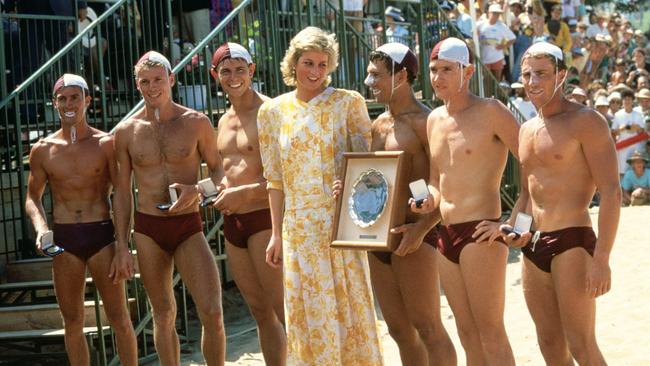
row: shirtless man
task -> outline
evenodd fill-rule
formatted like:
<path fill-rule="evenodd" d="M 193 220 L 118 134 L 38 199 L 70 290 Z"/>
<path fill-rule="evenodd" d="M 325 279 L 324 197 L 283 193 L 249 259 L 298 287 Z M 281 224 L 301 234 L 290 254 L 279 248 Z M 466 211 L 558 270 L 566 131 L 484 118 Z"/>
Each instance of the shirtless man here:
<path fill-rule="evenodd" d="M 519 137 L 519 154 L 521 161 L 522 188 L 512 218 L 519 212 L 532 212 L 536 234 L 524 233 L 518 240 L 513 233 L 504 237 L 511 246 L 521 247 L 524 254 L 522 275 L 525 298 L 536 327 L 538 340 L 543 357 L 548 365 L 573 365 L 573 358 L 581 365 L 606 365 L 597 344 L 595 334 L 596 297 L 607 293 L 612 285 L 609 258 L 618 225 L 621 201 L 621 192 L 618 179 L 616 153 L 606 120 L 594 110 L 566 100 L 561 91 L 567 73 L 562 53 L 558 47 L 547 43 L 537 43 L 528 49 L 522 59 L 522 74 L 526 91 L 540 114 L 522 125 Z M 598 237 L 594 234 L 588 208 L 596 188 L 601 197 L 598 221 Z M 503 236 L 499 229 L 511 227 L 486 223 L 477 232 L 483 237 Z"/>
<path fill-rule="evenodd" d="M 175 328 L 176 306 L 172 283 L 174 264 L 192 295 L 203 327 L 202 340 L 202 351 L 208 365 L 223 365 L 225 361 L 225 338 L 221 305 L 220 281 L 214 258 L 204 235 L 197 202 L 198 192 L 196 185 L 199 168 L 202 158 L 213 172 L 219 163 L 216 148 L 216 140 L 212 125 L 204 115 L 173 102 L 171 91 L 174 81 L 169 61 L 161 54 L 151 51 L 140 58 L 135 67 L 136 86 L 144 98 L 145 106 L 116 128 L 115 137 L 119 188 L 115 197 L 117 243 L 128 243 L 132 198 L 131 179 L 134 172 L 137 191 L 137 210 L 134 216 L 134 235 L 140 272 L 153 309 L 154 329 L 154 343 L 162 365 L 178 365 L 180 361 L 180 345 Z M 167 212 L 157 207 L 170 201 L 169 186 L 181 191 L 177 201 Z"/>
<path fill-rule="evenodd" d="M 403 234 L 400 244 L 394 253 L 370 252 L 369 261 L 372 284 L 390 333 L 399 347 L 401 360 L 404 365 L 456 365 L 456 354 L 452 343 L 443 326 L 440 316 L 440 294 L 435 245 L 437 241 L 435 225 L 439 219 L 438 211 L 424 215 L 407 213 L 407 223 L 392 230 Z M 388 106 L 388 110 L 379 116 L 372 124 L 372 151 L 393 151 L 400 150 L 409 153 L 412 165 L 409 182 L 421 179 L 428 180 L 429 152 L 426 130 L 427 118 L 431 110 L 416 99 L 411 86 L 417 76 L 418 64 L 416 55 L 406 46 L 400 43 L 387 43 L 371 53 L 365 83 L 371 90 L 377 101 Z M 337 195 L 343 187 L 339 180 L 332 188 Z"/>
<path fill-rule="evenodd" d="M 213 56 L 211 74 L 228 96 L 231 106 L 218 122 L 217 144 L 218 152 L 223 164 L 223 170 L 219 169 L 215 177 L 220 192 L 213 205 L 223 213 L 223 230 L 226 241 L 226 251 L 232 275 L 258 325 L 259 340 L 266 365 L 286 365 L 286 338 L 284 328 L 283 287 L 282 269 L 269 267 L 265 261 L 267 245 L 271 236 L 271 221 L 266 183 L 264 179 L 257 135 L 257 113 L 260 106 L 269 98 L 256 92 L 252 87 L 252 79 L 255 69 L 252 57 L 244 47 L 235 43 L 226 43 L 217 49 Z"/>
<path fill-rule="evenodd" d="M 83 333 L 84 321 L 84 300 L 86 271 L 87 267 L 104 303 L 103 308 L 117 339 L 117 348 L 121 363 L 125 365 L 137 365 L 137 346 L 133 328 L 126 305 L 124 286 L 120 279 L 133 277 L 134 268 L 133 261 L 127 247 L 114 246 L 114 232 L 110 209 L 109 196 L 116 173 L 112 136 L 87 125 L 86 111 L 91 99 L 86 81 L 79 75 L 65 74 L 55 82 L 53 90 L 53 104 L 61 118 L 61 129 L 36 143 L 32 148 L 29 159 L 30 169 L 26 202 L 26 211 L 36 230 L 36 247 L 39 252 L 54 257 L 52 267 L 54 286 L 65 329 L 65 346 L 71 365 L 86 365 L 90 363 L 88 346 Z M 42 200 L 43 191 L 48 182 L 53 199 L 53 226 L 49 228 Z M 50 229 L 53 233 L 54 246 L 44 248 L 43 238 L 51 235 Z M 118 274 L 116 265 L 119 261 L 122 265 Z"/>
<path fill-rule="evenodd" d="M 429 196 L 419 209 L 413 201 L 410 208 L 415 212 L 424 213 L 439 209 L 443 225 L 439 228 L 438 264 L 442 286 L 455 317 L 459 336 L 464 347 L 468 365 L 514 365 L 514 358 L 505 330 L 503 319 L 505 296 L 505 272 L 509 248 L 503 243 L 490 244 L 485 241 L 477 241 L 472 236 L 476 225 L 486 219 L 498 222 L 501 215 L 500 198 L 500 184 L 509 151 L 517 153 L 518 124 L 506 107 L 496 100 L 479 98 L 469 92 L 469 81 L 474 70 L 466 44 L 457 38 L 447 38 L 436 45 L 430 57 L 430 78 L 435 94 L 445 103 L 430 114 L 427 123 L 427 132 L 430 151 Z"/>

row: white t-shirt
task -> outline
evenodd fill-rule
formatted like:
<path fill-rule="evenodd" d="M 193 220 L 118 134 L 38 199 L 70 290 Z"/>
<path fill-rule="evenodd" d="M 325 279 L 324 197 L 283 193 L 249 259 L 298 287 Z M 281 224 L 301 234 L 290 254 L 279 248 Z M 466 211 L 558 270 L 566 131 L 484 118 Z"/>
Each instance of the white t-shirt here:
<path fill-rule="evenodd" d="M 628 125 L 637 125 L 643 128 L 645 123 L 643 114 L 641 112 L 634 110 L 630 113 L 628 113 L 622 109 L 616 112 L 612 125 L 612 130 L 618 130 L 622 127 Z M 636 135 L 636 132 L 630 132 L 626 130 L 621 130 L 619 136 L 618 141 L 623 140 Z"/>
<path fill-rule="evenodd" d="M 638 133 L 625 130 L 619 130 L 621 127 L 629 124 L 632 125 L 644 126 L 644 116 L 639 112 L 634 110 L 630 113 L 625 112 L 625 110 L 621 109 L 615 115 L 612 124 L 612 130 L 620 131 L 618 141 L 624 140 L 637 134 Z M 642 150 L 644 147 L 644 142 L 640 142 L 621 149 L 617 150 L 617 154 L 619 167 L 619 173 L 623 174 L 627 168 L 628 170 L 628 165 L 626 161 L 630 154 L 637 150 Z"/>
<path fill-rule="evenodd" d="M 78 20 L 78 27 L 80 32 L 86 29 L 91 23 L 91 22 L 96 20 L 97 16 L 95 12 L 92 8 L 88 7 L 87 10 L 87 17 L 82 21 Z M 82 39 L 82 45 L 87 48 L 95 47 L 97 40 L 93 34 L 93 30 L 88 33 Z"/>
<path fill-rule="evenodd" d="M 572 18 L 576 16 L 576 15 L 575 11 L 576 7 L 580 6 L 581 2 L 580 0 L 563 0 L 562 3 L 562 16 L 563 18 L 570 17 Z"/>
<path fill-rule="evenodd" d="M 345 11 L 361 11 L 363 10 L 364 2 L 363 0 L 344 0 L 343 2 L 343 6 Z M 338 5 L 338 0 L 337 3 Z"/>
<path fill-rule="evenodd" d="M 497 62 L 505 58 L 503 50 L 496 49 L 497 45 L 516 39 L 514 34 L 503 22 L 499 21 L 492 25 L 487 21 L 482 21 L 477 24 L 477 29 L 479 34 L 480 50 L 482 60 L 484 64 L 489 64 Z"/>
<path fill-rule="evenodd" d="M 409 31 L 401 25 L 397 25 L 394 30 L 392 28 L 388 27 L 386 30 L 387 42 L 394 42 L 401 43 L 408 46 L 409 44 Z"/>
<path fill-rule="evenodd" d="M 589 26 L 586 32 L 586 37 L 588 38 L 592 38 L 599 34 L 604 35 L 604 36 L 609 35 L 609 33 L 606 27 L 601 28 L 597 23 Z"/>
<path fill-rule="evenodd" d="M 641 106 L 637 106 L 632 109 L 635 111 L 637 111 L 643 114 L 644 114 L 643 110 Z M 649 112 L 650 114 L 650 111 Z"/>

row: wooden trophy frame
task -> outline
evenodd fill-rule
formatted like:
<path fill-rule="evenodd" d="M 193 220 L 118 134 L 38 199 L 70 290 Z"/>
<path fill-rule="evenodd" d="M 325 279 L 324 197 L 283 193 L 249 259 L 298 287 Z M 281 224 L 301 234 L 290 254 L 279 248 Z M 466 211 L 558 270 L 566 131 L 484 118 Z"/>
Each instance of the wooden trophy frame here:
<path fill-rule="evenodd" d="M 337 199 L 332 236 L 331 247 L 351 249 L 382 251 L 394 251 L 401 241 L 401 234 L 391 234 L 389 229 L 404 224 L 408 207 L 408 179 L 410 175 L 410 160 L 404 151 L 379 151 L 359 153 L 354 152 L 344 153 L 344 171 L 343 188 Z M 358 177 L 371 168 L 382 173 L 388 184 L 388 194 L 385 207 L 379 218 L 368 227 L 363 228 L 356 224 L 350 216 L 348 200 L 353 186 Z"/>

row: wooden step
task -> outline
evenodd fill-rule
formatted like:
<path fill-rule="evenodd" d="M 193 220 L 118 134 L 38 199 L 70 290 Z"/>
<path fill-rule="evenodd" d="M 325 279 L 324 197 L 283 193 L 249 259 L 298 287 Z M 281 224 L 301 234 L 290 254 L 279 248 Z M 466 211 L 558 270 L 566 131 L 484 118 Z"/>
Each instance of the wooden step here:
<path fill-rule="evenodd" d="M 38 258 L 27 259 L 11 262 L 6 265 L 6 274 L 7 282 L 41 281 L 42 280 L 52 280 L 52 274 L 51 267 L 52 258 L 46 257 Z"/>
<path fill-rule="evenodd" d="M 0 293 L 4 292 L 8 292 L 18 290 L 29 290 L 52 289 L 54 288 L 53 280 L 49 280 L 31 281 L 15 282 L 11 282 L 5 283 L 0 284 Z M 88 277 L 85 279 L 86 285 L 93 283 L 93 277 Z M 140 278 L 140 274 L 136 273 L 134 277 L 136 278 Z"/>
<path fill-rule="evenodd" d="M 51 304 L 27 305 L 0 308 L 0 332 L 13 331 L 24 331 L 40 329 L 58 329 L 63 328 L 62 319 L 57 303 Z M 84 301 L 84 327 L 96 327 L 95 306 L 94 301 Z M 135 315 L 135 299 L 128 299 L 129 306 L 132 316 Z M 102 324 L 108 324 L 105 313 L 101 311 L 101 318 Z"/>

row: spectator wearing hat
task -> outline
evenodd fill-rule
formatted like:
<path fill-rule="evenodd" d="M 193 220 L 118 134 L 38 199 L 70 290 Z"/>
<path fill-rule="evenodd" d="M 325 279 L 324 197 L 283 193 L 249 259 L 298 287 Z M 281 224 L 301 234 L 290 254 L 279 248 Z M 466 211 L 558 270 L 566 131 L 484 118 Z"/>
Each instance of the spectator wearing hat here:
<path fill-rule="evenodd" d="M 549 34 L 552 42 L 563 50 L 565 57 L 570 54 L 572 43 L 570 31 L 568 26 L 565 22 L 561 20 L 562 14 L 562 6 L 558 4 L 552 7 L 550 20 L 545 25 L 545 32 Z"/>
<path fill-rule="evenodd" d="M 610 35 L 606 26 L 606 17 L 604 13 L 596 13 L 595 16 L 595 23 L 591 23 L 591 25 L 587 28 L 586 35 L 587 38 L 595 38 L 598 34 L 605 35 Z"/>
<path fill-rule="evenodd" d="M 613 116 L 620 110 L 622 102 L 622 98 L 620 92 L 615 92 L 611 93 L 608 97 L 609 107 L 609 114 Z"/>
<path fill-rule="evenodd" d="M 511 104 L 514 105 L 525 118 L 525 120 L 531 119 L 537 116 L 537 111 L 525 92 L 524 85 L 520 82 L 516 82 L 511 84 L 511 88 L 513 92 L 514 96 L 510 100 Z"/>
<path fill-rule="evenodd" d="M 645 36 L 641 30 L 635 30 L 634 35 L 634 39 L 637 46 L 637 47 L 641 48 L 645 48 L 647 40 Z"/>
<path fill-rule="evenodd" d="M 579 87 L 575 87 L 572 91 L 570 95 L 569 100 L 580 104 L 585 105 L 585 101 L 587 100 L 587 95 L 584 89 L 583 89 Z"/>
<path fill-rule="evenodd" d="M 387 26 L 386 33 L 387 38 L 387 42 L 396 42 L 401 43 L 407 46 L 409 45 L 409 31 L 402 25 L 397 24 L 397 22 L 405 22 L 405 18 L 403 17 L 401 9 L 393 6 L 388 6 L 385 10 L 384 14 L 386 19 Z"/>
<path fill-rule="evenodd" d="M 480 44 L 480 52 L 482 60 L 485 65 L 493 74 L 498 81 L 501 81 L 504 65 L 505 67 L 505 57 L 504 50 L 510 47 L 514 42 L 516 38 L 515 34 L 502 22 L 499 19 L 503 11 L 499 4 L 493 2 L 488 9 L 488 19 L 484 21 L 480 21 L 477 25 L 477 29 L 479 34 Z"/>
<path fill-rule="evenodd" d="M 648 164 L 650 160 L 647 154 L 640 151 L 635 151 L 627 160 L 627 162 L 632 168 L 626 171 L 621 182 L 621 185 L 623 197 L 622 201 L 624 205 L 645 205 L 650 204 L 650 170 L 646 168 L 646 164 Z"/>
<path fill-rule="evenodd" d="M 462 34 L 464 38 L 472 38 L 472 23 L 471 16 L 460 12 L 455 2 L 453 1 L 444 0 L 439 5 L 440 9 L 444 11 L 449 19 L 453 22 Z"/>
<path fill-rule="evenodd" d="M 617 136 L 617 142 L 624 141 L 635 136 L 644 130 L 645 121 L 643 115 L 639 112 L 634 110 L 634 93 L 630 90 L 625 90 L 620 94 L 622 95 L 623 109 L 616 112 L 611 128 L 613 133 Z M 627 161 L 630 154 L 635 151 L 643 148 L 642 143 L 636 143 L 618 150 L 617 151 L 619 166 L 619 174 L 623 175 L 628 168 Z"/>
<path fill-rule="evenodd" d="M 643 114 L 644 118 L 650 115 L 650 89 L 646 88 L 642 88 L 636 95 L 638 106 L 633 109 Z"/>
<path fill-rule="evenodd" d="M 609 102 L 607 96 L 598 96 L 595 101 L 595 109 L 604 116 L 607 120 L 611 128 L 611 125 L 613 117 L 609 112 Z"/>

